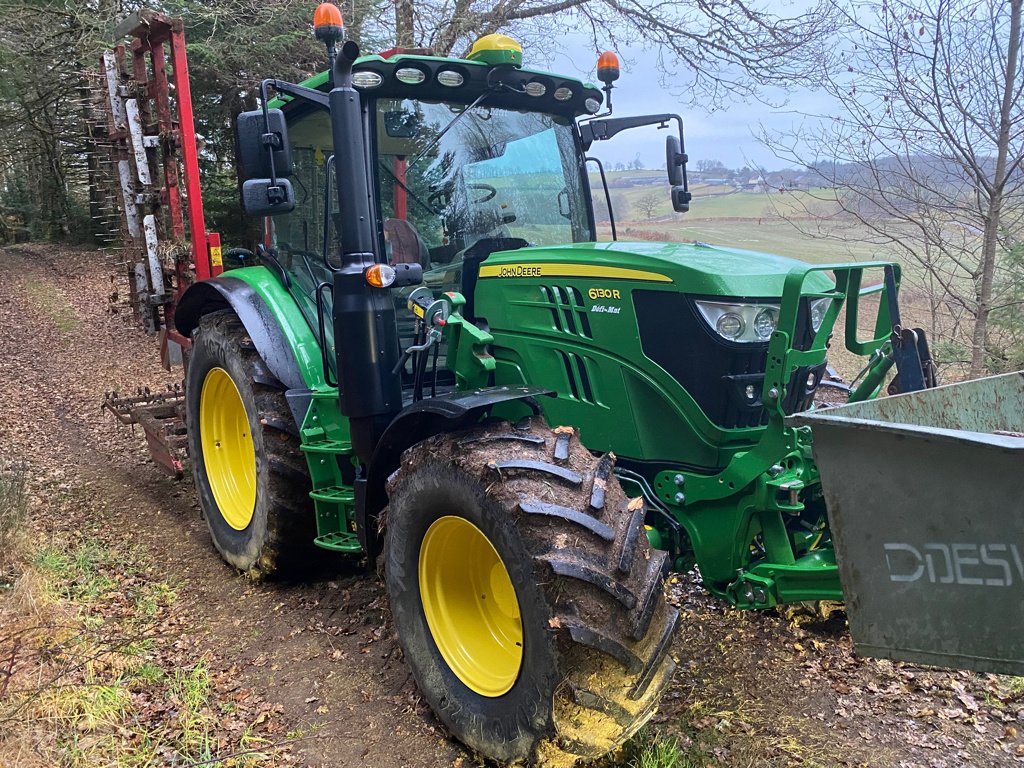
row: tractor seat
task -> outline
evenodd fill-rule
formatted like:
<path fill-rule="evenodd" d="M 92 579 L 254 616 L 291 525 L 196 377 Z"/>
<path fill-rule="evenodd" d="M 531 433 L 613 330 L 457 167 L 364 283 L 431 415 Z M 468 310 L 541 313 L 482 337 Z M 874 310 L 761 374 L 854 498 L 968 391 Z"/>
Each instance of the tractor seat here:
<path fill-rule="evenodd" d="M 390 246 L 390 264 L 421 264 L 425 270 L 428 266 L 429 253 L 426 245 L 414 226 L 406 220 L 397 218 L 389 218 L 384 221 L 383 229 L 386 243 Z"/>

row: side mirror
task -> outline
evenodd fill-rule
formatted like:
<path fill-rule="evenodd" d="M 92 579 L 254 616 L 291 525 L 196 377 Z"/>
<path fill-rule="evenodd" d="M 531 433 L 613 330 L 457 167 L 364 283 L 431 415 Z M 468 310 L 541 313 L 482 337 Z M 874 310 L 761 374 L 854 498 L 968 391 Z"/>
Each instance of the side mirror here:
<path fill-rule="evenodd" d="M 668 135 L 666 138 L 666 164 L 669 182 L 674 187 L 683 185 L 683 168 L 687 160 L 686 156 L 681 151 L 681 147 L 679 139 L 676 135 Z"/>
<path fill-rule="evenodd" d="M 257 178 L 244 181 L 242 187 L 242 201 L 244 212 L 249 216 L 257 217 L 272 216 L 287 213 L 293 210 L 295 206 L 295 197 L 292 186 L 288 180 L 283 178 L 278 178 L 275 184 L 270 178 Z"/>
<path fill-rule="evenodd" d="M 249 111 L 240 113 L 236 122 L 239 152 L 239 169 L 243 179 L 265 179 L 275 176 L 280 179 L 290 176 L 293 171 L 291 151 L 284 113 L 278 109 L 270 109 L 267 114 L 268 130 L 265 124 L 262 110 Z M 271 171 L 271 152 L 273 156 L 273 175 Z"/>
<path fill-rule="evenodd" d="M 673 185 L 671 189 L 671 199 L 673 210 L 682 213 L 688 212 L 692 195 L 685 187 L 678 185 Z"/>

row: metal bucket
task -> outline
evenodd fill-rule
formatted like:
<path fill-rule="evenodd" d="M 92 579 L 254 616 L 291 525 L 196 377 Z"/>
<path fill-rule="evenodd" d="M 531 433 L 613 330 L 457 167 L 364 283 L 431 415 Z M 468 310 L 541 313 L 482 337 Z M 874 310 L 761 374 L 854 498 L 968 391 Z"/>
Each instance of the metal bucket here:
<path fill-rule="evenodd" d="M 862 655 L 1024 676 L 1024 371 L 946 386 L 914 393 L 794 415 L 787 422 L 812 427 L 814 451 L 821 475 L 853 639 Z"/>

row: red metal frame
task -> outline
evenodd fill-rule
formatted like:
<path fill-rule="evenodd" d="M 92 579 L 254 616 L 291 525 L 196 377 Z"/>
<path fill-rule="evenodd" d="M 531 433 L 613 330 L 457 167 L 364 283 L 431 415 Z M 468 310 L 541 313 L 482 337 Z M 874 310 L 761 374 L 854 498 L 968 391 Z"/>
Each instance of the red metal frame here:
<path fill-rule="evenodd" d="M 220 235 L 206 230 L 199 170 L 199 151 L 195 130 L 183 22 L 144 8 L 120 24 L 114 36 L 132 40 L 113 49 L 120 86 L 138 109 L 138 120 L 120 131 L 120 123 L 127 113 L 110 90 L 110 138 L 119 157 L 137 164 L 146 163 L 148 175 L 137 173 L 130 181 L 123 181 L 127 205 L 135 205 L 140 219 L 147 218 L 148 234 L 130 231 L 136 248 L 145 247 L 151 291 L 145 304 L 159 333 L 161 361 L 169 371 L 174 341 L 184 351 L 192 342 L 177 331 L 174 322 L 175 307 L 189 285 L 223 273 Z M 151 395 L 148 391 L 132 398 L 110 397 L 104 404 L 121 422 L 142 425 L 153 457 L 168 473 L 181 478 L 185 439 L 181 390 L 175 389 L 170 393 Z M 156 225 L 156 245 L 171 249 L 153 251 L 153 221 Z M 169 272 L 168 259 L 173 257 L 173 279 Z M 162 269 L 163 280 L 152 277 Z"/>
<path fill-rule="evenodd" d="M 159 217 L 163 239 L 173 243 L 184 242 L 187 233 L 191 247 L 191 260 L 178 259 L 176 263 L 176 287 L 169 303 L 164 305 L 165 332 L 161 355 L 166 361 L 166 339 L 188 348 L 190 340 L 178 333 L 174 325 L 174 310 L 183 293 L 193 282 L 217 276 L 223 271 L 219 234 L 206 232 L 198 159 L 199 152 L 195 130 L 183 22 L 150 10 L 143 10 L 134 16 L 122 31 L 134 38 L 131 47 L 131 73 L 139 88 L 139 103 L 143 121 L 147 126 L 155 124 L 160 138 L 163 187 L 160 191 L 159 203 L 166 206 L 166 221 Z M 124 61 L 124 45 L 116 49 L 120 61 Z"/>
<path fill-rule="evenodd" d="M 404 157 L 396 157 L 393 162 L 393 173 L 396 182 L 394 186 L 394 217 L 400 219 L 407 220 L 407 180 L 406 176 L 408 164 Z"/>
<path fill-rule="evenodd" d="M 196 276 L 200 279 L 207 279 L 212 275 L 204 219 L 198 161 L 198 150 L 196 141 L 183 27 L 181 20 L 174 20 L 171 37 L 172 59 L 179 115 L 180 141 L 183 151 L 184 169 L 192 244 L 196 267 Z"/>

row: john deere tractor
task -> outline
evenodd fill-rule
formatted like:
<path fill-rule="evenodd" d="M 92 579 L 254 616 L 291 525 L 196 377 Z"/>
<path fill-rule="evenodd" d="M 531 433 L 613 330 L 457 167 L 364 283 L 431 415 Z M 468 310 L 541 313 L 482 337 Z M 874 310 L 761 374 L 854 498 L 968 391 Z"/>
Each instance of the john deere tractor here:
<path fill-rule="evenodd" d="M 783 416 L 810 407 L 823 378 L 834 324 L 845 305 L 847 347 L 870 358 L 868 374 L 851 399 L 873 397 L 894 360 L 889 306 L 900 274 L 889 267 L 873 334 L 857 340 L 862 275 L 880 264 L 814 266 L 775 256 L 706 245 L 598 240 L 588 175 L 590 147 L 640 125 L 667 127 L 666 154 L 671 200 L 677 212 L 689 207 L 680 117 L 672 114 L 611 118 L 610 100 L 618 62 L 605 54 L 598 71 L 603 87 L 522 66 L 522 48 L 504 35 L 487 35 L 464 60 L 401 50 L 365 56 L 343 34 L 340 13 L 327 3 L 316 12 L 316 35 L 326 43 L 331 68 L 300 85 L 270 79 L 262 84 L 262 108 L 238 118 L 244 208 L 266 220 L 266 238 L 253 254 L 235 252 L 238 267 L 190 286 L 175 309 L 176 330 L 185 337 L 188 446 L 201 505 L 218 551 L 237 569 L 261 577 L 302 564 L 314 546 L 372 564 L 382 558 L 394 621 L 408 663 L 427 701 L 457 738 L 502 763 L 568 764 L 613 750 L 651 717 L 676 665 L 669 652 L 679 615 L 662 593 L 665 574 L 697 565 L 708 590 L 742 609 L 842 597 L 808 429 L 786 427 Z"/>

